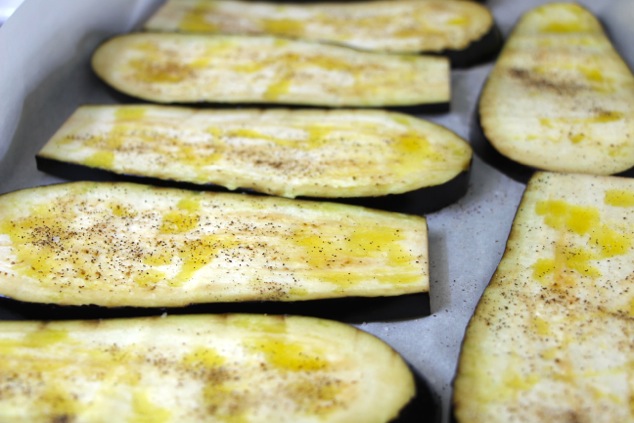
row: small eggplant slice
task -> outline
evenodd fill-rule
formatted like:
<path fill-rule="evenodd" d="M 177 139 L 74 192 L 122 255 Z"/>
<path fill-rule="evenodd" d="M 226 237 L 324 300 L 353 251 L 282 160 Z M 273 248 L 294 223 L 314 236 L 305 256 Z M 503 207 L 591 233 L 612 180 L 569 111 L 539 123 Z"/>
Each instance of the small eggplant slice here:
<path fill-rule="evenodd" d="M 38 154 L 38 168 L 63 177 L 85 179 L 93 169 L 104 171 L 103 179 L 115 175 L 141 177 L 163 182 L 172 181 L 200 186 L 219 186 L 229 190 L 240 189 L 286 197 L 307 197 L 346 200 L 390 196 L 391 209 L 401 211 L 400 195 L 411 193 L 422 197 L 420 203 L 424 204 L 426 195 L 433 187 L 448 186 L 445 194 L 434 191 L 434 195 L 451 202 L 465 190 L 452 189 L 450 182 L 469 170 L 472 154 L 469 144 L 450 131 L 438 125 L 400 113 L 369 110 L 296 110 L 276 109 L 268 110 L 246 109 L 233 110 L 195 109 L 155 105 L 81 106 L 57 132 Z M 70 165 L 85 167 L 87 171 L 82 172 Z M 99 177 L 92 171 L 93 179 Z"/>
<path fill-rule="evenodd" d="M 169 0 L 146 22 L 145 29 L 149 31 L 220 34 L 269 35 L 339 44 L 364 50 L 399 53 L 439 53 L 452 55 L 454 64 L 466 65 L 475 63 L 498 51 L 501 45 L 501 38 L 488 36 L 497 32 L 493 16 L 486 6 L 469 1 L 448 1 L 444 0 L 364 1 L 333 3 L 281 4 L 272 2 L 231 0 Z M 481 39 L 489 42 L 477 44 Z"/>
<path fill-rule="evenodd" d="M 427 292 L 429 288 L 426 220 L 422 217 L 373 210 L 355 206 L 240 194 L 200 192 L 127 183 L 76 182 L 21 190 L 0 196 L 0 294 L 19 301 L 68 305 L 95 305 L 107 307 L 175 307 L 190 304 L 251 301 L 296 301 L 348 297 L 375 297 Z"/>
<path fill-rule="evenodd" d="M 634 76 L 613 46 L 596 18 L 588 11 L 577 4 L 552 3 L 535 8 L 523 16 L 508 39 L 483 89 L 479 105 L 479 120 L 485 137 L 500 154 L 530 169 L 589 174 L 609 175 L 622 173 L 634 167 Z"/>
<path fill-rule="evenodd" d="M 450 100 L 449 64 L 447 58 L 366 52 L 345 47 L 265 36 L 210 35 L 157 33 L 140 33 L 119 36 L 108 40 L 97 49 L 92 58 L 92 66 L 97 75 L 115 89 L 129 96 L 160 103 L 219 103 L 284 104 L 333 107 L 351 106 L 366 107 L 414 107 L 423 105 L 439 107 L 448 105 Z"/>
<path fill-rule="evenodd" d="M 397 419 L 401 410 L 417 397 L 415 377 L 399 354 L 383 341 L 352 326 L 329 320 L 292 316 L 231 314 L 227 315 L 197 315 L 101 320 L 42 321 L 0 322 L 0 421 L 56 422 L 69 421 L 168 422 L 388 422 Z"/>
<path fill-rule="evenodd" d="M 529 182 L 515 218 L 504 254 L 489 285 L 485 290 L 466 331 L 454 386 L 454 413 L 458 423 L 481 422 L 629 422 L 634 420 L 633 396 L 634 316 L 634 179 L 622 177 L 538 172 Z"/>

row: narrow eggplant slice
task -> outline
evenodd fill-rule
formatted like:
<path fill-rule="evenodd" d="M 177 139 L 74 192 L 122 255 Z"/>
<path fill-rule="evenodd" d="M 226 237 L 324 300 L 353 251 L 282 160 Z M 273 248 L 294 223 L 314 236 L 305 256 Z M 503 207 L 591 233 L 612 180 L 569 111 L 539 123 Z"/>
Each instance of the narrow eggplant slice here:
<path fill-rule="evenodd" d="M 97 75 L 117 90 L 130 96 L 161 103 L 219 103 L 284 104 L 335 107 L 349 106 L 368 107 L 414 107 L 424 105 L 432 107 L 448 106 L 450 99 L 449 64 L 447 58 L 365 52 L 339 46 L 262 36 L 172 34 L 168 33 L 139 33 L 115 37 L 102 44 L 93 55 L 92 66 Z"/>
<path fill-rule="evenodd" d="M 197 315 L 94 321 L 24 322 L 0 322 L 0 329 L 0 421 L 54 422 L 81 421 L 154 422 L 383 422 L 397 420 L 400 411 L 420 394 L 416 392 L 415 377 L 399 354 L 383 341 L 354 327 L 333 321 L 293 316 L 234 315 Z"/>
<path fill-rule="evenodd" d="M 467 328 L 454 385 L 454 412 L 458 423 L 481 422 L 630 422 L 634 420 L 632 403 L 634 383 L 634 288 L 634 179 L 620 177 L 538 172 L 529 182 L 513 224 L 504 255 Z"/>
<path fill-rule="evenodd" d="M 485 6 L 469 1 L 450 1 L 442 0 L 364 1 L 335 3 L 282 4 L 271 2 L 231 0 L 169 0 L 145 23 L 145 30 L 152 31 L 223 34 L 269 35 L 333 43 L 366 50 L 402 53 L 438 53 L 449 54 L 454 64 L 463 66 L 473 64 L 490 57 L 501 48 L 501 40 L 491 13 Z"/>
<path fill-rule="evenodd" d="M 201 303 L 255 301 L 294 301 L 348 297 L 379 297 L 427 292 L 429 288 L 426 220 L 422 217 L 378 211 L 349 205 L 292 200 L 274 197 L 190 191 L 124 183 L 77 182 L 28 189 L 2 195 L 0 202 L 0 294 L 19 301 L 68 305 L 95 305 L 109 307 L 171 307 Z"/>
<path fill-rule="evenodd" d="M 450 182 L 469 170 L 472 156 L 470 145 L 450 131 L 436 124 L 399 113 L 368 110 L 268 110 L 246 109 L 234 110 L 194 109 L 164 106 L 131 105 L 127 106 L 86 106 L 79 108 L 57 132 L 38 154 L 38 168 L 68 178 L 106 179 L 114 175 L 139 177 L 193 184 L 197 186 L 214 185 L 232 190 L 236 188 L 285 197 L 309 197 L 348 201 L 390 196 L 389 208 L 398 211 L 409 211 L 399 197 L 408 193 L 420 197 L 419 214 L 430 210 L 430 206 L 446 205 L 465 193 L 468 177 L 458 190 Z M 96 170 L 105 171 L 102 176 Z"/>
<path fill-rule="evenodd" d="M 527 166 L 531 172 L 535 169 L 564 172 L 605 175 L 622 173 L 634 167 L 634 76 L 612 45 L 595 17 L 579 5 L 552 3 L 535 8 L 521 18 L 508 40 L 483 89 L 479 105 L 479 121 L 485 136 L 499 153 L 521 165 Z"/>

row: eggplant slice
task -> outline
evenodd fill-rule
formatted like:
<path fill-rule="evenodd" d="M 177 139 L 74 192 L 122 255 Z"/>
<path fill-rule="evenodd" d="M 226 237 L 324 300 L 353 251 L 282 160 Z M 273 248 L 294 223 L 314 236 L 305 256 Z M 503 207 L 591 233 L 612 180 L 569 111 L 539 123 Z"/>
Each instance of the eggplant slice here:
<path fill-rule="evenodd" d="M 149 101 L 163 103 L 280 104 L 334 107 L 354 106 L 363 107 L 448 107 L 450 100 L 450 80 L 448 59 L 437 57 L 366 52 L 345 47 L 265 36 L 174 34 L 168 33 L 138 33 L 119 36 L 107 41 L 96 50 L 92 59 L 92 66 L 97 75 L 108 84 L 124 94 Z"/>
<path fill-rule="evenodd" d="M 488 59 L 500 49 L 502 41 L 491 12 L 485 6 L 469 1 L 448 1 L 444 0 L 366 1 L 335 3 L 281 4 L 272 2 L 229 0 L 169 0 L 160 7 L 144 26 L 146 31 L 218 34 L 267 35 L 332 43 L 370 51 L 417 54 L 422 53 L 447 54 L 456 66 L 468 66 Z"/>
<path fill-rule="evenodd" d="M 0 420 L 39 422 L 83 421 L 158 422 L 199 422 L 203 421 L 244 422 L 374 422 L 401 421 L 399 414 L 409 403 L 427 401 L 430 392 L 418 392 L 415 377 L 398 353 L 381 340 L 354 327 L 333 321 L 295 316 L 233 315 L 197 315 L 93 321 L 37 322 L 0 322 L 0 377 L 3 394 L 0 398 Z M 430 416 L 435 410 L 421 410 Z"/>
<path fill-rule="evenodd" d="M 515 218 L 503 257 L 480 301 L 466 331 L 454 385 L 454 412 L 457 422 L 629 422 L 634 420 L 632 403 L 634 384 L 634 288 L 634 179 L 620 177 L 539 172 L 529 182 Z"/>
<path fill-rule="evenodd" d="M 429 292 L 426 220 L 422 217 L 378 211 L 355 206 L 239 194 L 200 192 L 122 183 L 75 182 L 28 189 L 2 195 L 0 202 L 0 294 L 19 301 L 65 305 L 95 305 L 107 307 L 176 307 L 190 304 L 250 301 L 295 301 L 349 297 L 378 297 Z"/>
<path fill-rule="evenodd" d="M 38 169 L 67 178 L 108 180 L 113 178 L 140 177 L 159 184 L 180 183 L 243 190 L 292 198 L 303 197 L 372 203 L 373 198 L 388 196 L 390 201 L 383 206 L 395 211 L 424 213 L 451 203 L 466 192 L 468 177 L 462 177 L 470 168 L 472 153 L 469 144 L 452 132 L 438 125 L 400 113 L 369 110 L 270 110 L 242 109 L 230 110 L 196 109 L 155 105 L 81 106 L 57 132 L 37 155 Z M 408 202 L 400 199 L 408 195 L 419 197 L 416 207 L 408 207 Z"/>
<path fill-rule="evenodd" d="M 552 3 L 535 8 L 522 17 L 508 39 L 483 89 L 479 104 L 479 121 L 485 137 L 500 154 L 527 168 L 531 173 L 536 169 L 552 171 L 604 175 L 620 174 L 634 167 L 634 76 L 614 48 L 597 19 L 587 10 L 576 4 Z"/>

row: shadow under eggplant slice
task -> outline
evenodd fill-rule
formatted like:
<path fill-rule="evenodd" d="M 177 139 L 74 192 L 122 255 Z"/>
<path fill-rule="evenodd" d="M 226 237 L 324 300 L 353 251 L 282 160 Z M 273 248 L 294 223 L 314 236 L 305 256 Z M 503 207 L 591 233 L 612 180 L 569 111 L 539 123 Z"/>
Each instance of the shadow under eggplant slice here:
<path fill-rule="evenodd" d="M 106 307 L 94 305 L 65 305 L 38 303 L 19 301 L 0 296 L 0 319 L 5 320 L 74 320 L 122 318 L 127 317 L 144 317 L 160 315 L 164 313 L 169 315 L 200 314 L 250 313 L 294 315 L 330 319 L 352 324 L 358 324 L 366 322 L 381 322 L 398 321 L 426 317 L 431 314 L 431 310 L 429 293 L 423 293 L 381 297 L 352 297 L 288 302 L 258 301 L 196 304 L 177 307 Z"/>
<path fill-rule="evenodd" d="M 374 197 L 351 197 L 339 198 L 298 196 L 297 200 L 333 202 L 371 208 L 385 211 L 421 215 L 432 213 L 440 210 L 460 200 L 468 192 L 471 170 L 460 173 L 449 181 L 438 186 L 422 188 L 401 194 L 390 194 Z M 120 181 L 151 185 L 160 187 L 217 192 L 225 192 L 242 193 L 252 195 L 266 195 L 249 189 L 240 189 L 230 190 L 219 185 L 206 184 L 202 185 L 173 180 L 169 180 L 126 174 L 119 174 L 101 169 L 54 160 L 36 156 L 37 170 L 71 181 L 79 180 L 101 182 L 113 182 Z"/>

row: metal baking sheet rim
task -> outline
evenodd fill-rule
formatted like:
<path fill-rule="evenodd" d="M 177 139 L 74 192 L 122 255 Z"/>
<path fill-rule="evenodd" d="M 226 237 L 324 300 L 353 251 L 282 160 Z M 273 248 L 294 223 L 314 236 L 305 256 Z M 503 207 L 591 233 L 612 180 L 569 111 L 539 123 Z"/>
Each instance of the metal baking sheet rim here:
<path fill-rule="evenodd" d="M 37 171 L 34 156 L 65 119 L 81 104 L 117 103 L 90 70 L 89 59 L 95 47 L 110 36 L 135 30 L 163 0 L 110 0 L 107 8 L 101 0 L 56 0 L 26 0 L 0 29 L 0 171 L 0 193 L 62 181 Z M 360 323 L 356 326 L 383 339 L 399 352 L 428 382 L 440 400 L 443 423 L 450 420 L 451 385 L 466 325 L 503 252 L 507 236 L 524 186 L 486 164 L 475 156 L 469 191 L 460 201 L 440 211 L 428 215 L 431 283 L 431 315 L 407 320 Z M 452 109 L 448 114 L 418 116 L 441 124 L 468 140 L 476 99 L 493 62 L 467 69 L 452 71 Z M 627 41 L 634 38 L 634 30 L 628 21 L 634 14 L 634 3 L 630 0 L 609 0 L 602 2 L 582 0 L 578 2 L 596 14 L 604 24 L 616 47 L 630 66 L 634 67 L 634 47 Z M 515 1 L 507 0 L 489 0 L 486 4 L 492 11 L 502 33 L 506 37 L 521 13 L 548 1 L 540 0 Z M 19 319 L 13 311 L 0 307 L 0 319 Z"/>

